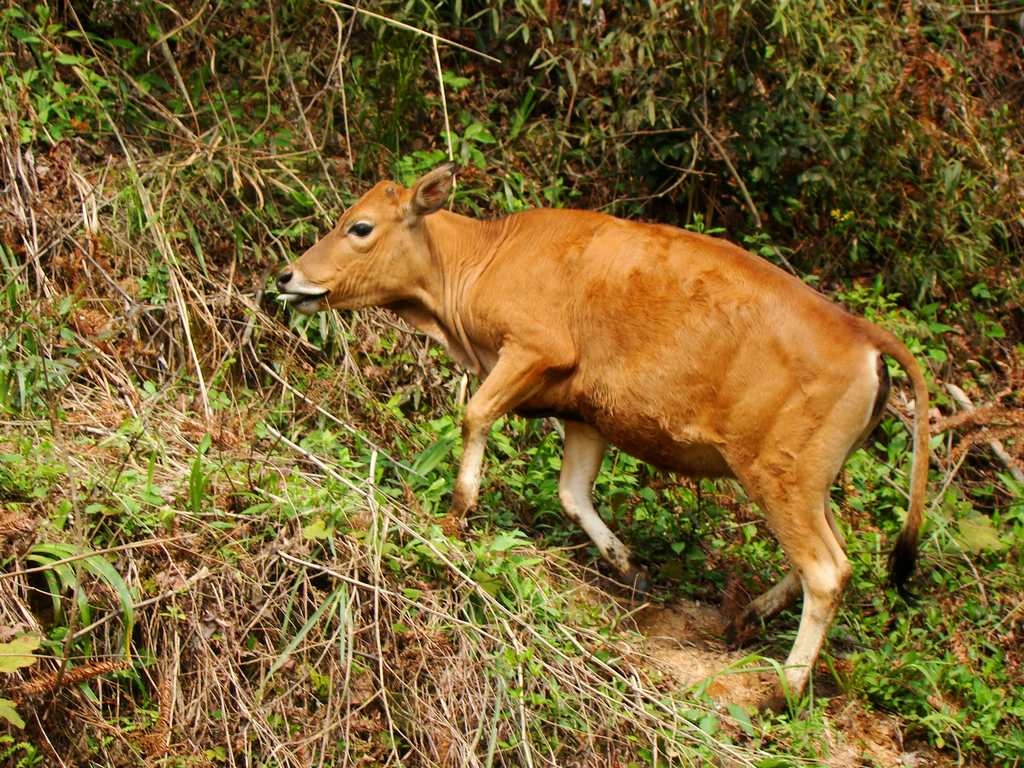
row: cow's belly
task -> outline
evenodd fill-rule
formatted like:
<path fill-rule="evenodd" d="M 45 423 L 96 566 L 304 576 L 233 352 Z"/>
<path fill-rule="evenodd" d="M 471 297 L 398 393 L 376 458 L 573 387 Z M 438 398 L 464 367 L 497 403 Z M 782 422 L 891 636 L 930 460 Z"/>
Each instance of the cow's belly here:
<path fill-rule="evenodd" d="M 612 445 L 656 467 L 694 477 L 716 478 L 733 476 L 731 469 L 713 440 L 701 435 L 699 429 L 678 425 L 667 426 L 662 419 L 650 418 L 635 414 L 619 412 L 612 414 L 591 403 L 572 397 L 563 398 L 551 397 L 554 393 L 550 390 L 543 396 L 537 397 L 516 409 L 517 414 L 533 418 L 551 417 L 586 423 L 598 430 Z"/>
<path fill-rule="evenodd" d="M 659 468 L 676 472 L 691 477 L 719 478 L 734 476 L 720 450 L 712 441 L 703 439 L 693 430 L 675 428 L 671 430 L 651 420 L 627 421 L 620 418 L 609 418 L 597 414 L 590 423 L 612 444 L 624 451 Z"/>

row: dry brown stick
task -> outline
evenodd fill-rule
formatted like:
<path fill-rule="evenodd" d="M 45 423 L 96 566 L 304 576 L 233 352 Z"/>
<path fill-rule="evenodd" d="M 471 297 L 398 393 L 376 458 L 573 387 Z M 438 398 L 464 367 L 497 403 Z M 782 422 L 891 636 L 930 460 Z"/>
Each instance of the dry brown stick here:
<path fill-rule="evenodd" d="M 493 56 L 450 39 L 427 31 L 375 12 L 348 3 L 335 0 L 323 0 L 326 4 L 347 9 L 356 13 L 371 17 L 405 30 L 424 36 L 484 58 L 495 63 L 502 64 L 501 60 Z"/>
<path fill-rule="evenodd" d="M 960 12 L 970 15 L 983 15 L 998 16 L 1005 15 L 1024 14 L 1024 6 L 1008 8 L 994 8 L 990 7 L 970 9 L 964 9 Z"/>
<path fill-rule="evenodd" d="M 744 181 L 732 162 L 727 152 L 723 146 L 713 134 L 705 121 L 693 113 L 702 131 L 715 148 L 737 183 L 744 201 L 754 218 L 757 229 L 762 229 L 762 220 Z"/>
<path fill-rule="evenodd" d="M 274 49 L 279 55 L 286 78 L 308 143 L 323 171 L 325 179 L 337 198 L 338 192 L 333 179 L 333 175 L 328 168 L 322 154 L 323 146 L 317 143 L 307 117 L 307 110 L 303 105 L 294 81 L 292 69 L 286 52 L 278 36 L 274 3 L 268 3 L 271 33 L 275 41 Z"/>
<path fill-rule="evenodd" d="M 339 41 L 335 63 L 339 85 L 339 90 L 342 103 L 342 113 L 344 132 L 350 172 L 354 171 L 354 156 L 351 142 L 348 117 L 347 100 L 345 87 L 344 64 L 345 53 L 351 34 L 352 25 L 342 43 L 341 39 L 344 23 L 335 8 L 329 7 L 330 12 L 334 15 L 338 29 Z"/>
<path fill-rule="evenodd" d="M 996 438 L 991 438 L 988 443 L 994 455 L 1009 471 L 1011 475 L 1017 482 L 1024 483 L 1024 471 L 1017 465 L 1012 456 L 1008 453 L 1000 440 Z M 955 384 L 946 383 L 945 387 L 952 397 L 962 409 L 969 412 L 974 410 L 975 406 L 963 390 Z"/>
<path fill-rule="evenodd" d="M 156 13 L 152 13 L 151 21 L 160 35 L 157 45 L 166 64 L 171 69 L 175 83 L 190 111 L 196 130 L 199 131 L 199 121 L 189 93 L 168 43 L 168 39 L 174 32 L 169 35 L 164 33 L 162 26 Z"/>
<path fill-rule="evenodd" d="M 440 94 L 445 126 L 445 131 L 448 154 L 449 161 L 454 161 L 454 157 L 451 136 L 451 130 L 442 70 L 436 37 L 432 39 L 432 46 L 433 56 L 435 64 Z M 452 199 L 454 203 L 454 195 Z"/>
<path fill-rule="evenodd" d="M 209 4 L 209 0 L 204 0 L 198 11 L 194 14 L 192 18 L 184 21 L 178 26 L 165 33 L 150 46 L 150 48 L 163 44 L 171 37 L 180 34 L 194 24 L 202 15 Z M 175 12 L 179 19 L 183 17 Z M 168 10 L 174 10 L 172 7 Z"/>

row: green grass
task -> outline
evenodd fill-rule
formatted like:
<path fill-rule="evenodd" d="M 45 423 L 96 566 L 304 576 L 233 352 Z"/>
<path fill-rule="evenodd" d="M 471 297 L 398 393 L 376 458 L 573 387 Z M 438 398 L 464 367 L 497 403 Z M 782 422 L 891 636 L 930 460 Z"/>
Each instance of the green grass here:
<path fill-rule="evenodd" d="M 62 463 L 47 421 L 9 447 L 3 463 L 11 511 L 37 510 L 40 517 L 26 566 L 142 540 L 182 541 L 198 560 L 122 550 L 44 572 L 46 580 L 26 582 L 28 605 L 37 605 L 49 653 L 76 666 L 121 650 L 125 631 L 131 635 L 133 668 L 91 694 L 104 708 L 132 702 L 141 709 L 118 726 L 130 745 L 132 732 L 150 733 L 161 705 L 150 680 L 165 661 L 167 632 L 190 626 L 234 647 L 248 683 L 239 681 L 256 706 L 297 692 L 322 706 L 351 680 L 387 675 L 391 740 L 350 738 L 349 746 L 386 760 L 390 750 L 436 750 L 438 737 L 418 730 L 425 695 L 464 696 L 458 687 L 442 690 L 374 668 L 374 644 L 389 648 L 389 665 L 409 655 L 421 666 L 431 648 L 482 670 L 487 716 L 473 727 L 493 759 L 521 761 L 528 750 L 568 757 L 602 733 L 608 750 L 643 765 L 664 749 L 695 759 L 733 749 L 760 765 L 769 754 L 820 759 L 839 705 L 894 715 L 910 750 L 927 744 L 953 755 L 1011 765 L 1024 743 L 1014 641 L 1021 593 L 1020 555 L 1024 526 L 1020 488 L 1000 477 L 995 485 L 966 488 L 953 484 L 934 502 L 924 540 L 918 603 L 908 604 L 882 586 L 886 551 L 900 525 L 907 463 L 905 428 L 893 419 L 884 422 L 871 446 L 852 457 L 833 503 L 849 535 L 854 577 L 822 658 L 814 697 L 786 716 L 717 711 L 709 694 L 663 687 L 656 672 L 633 659 L 640 639 L 615 617 L 625 609 L 601 600 L 580 567 L 601 568 L 594 550 L 558 513 L 559 440 L 545 423 L 505 419 L 492 435 L 480 512 L 464 542 L 446 537 L 433 521 L 444 509 L 456 472 L 459 447 L 455 416 L 430 417 L 434 407 L 363 390 L 363 426 L 348 430 L 268 380 L 262 390 L 213 391 L 225 417 L 218 434 L 195 429 L 197 413 L 175 410 L 186 383 L 148 394 L 143 412 L 98 437 L 75 437 L 75 453 Z M 627 455 L 609 455 L 597 483 L 600 510 L 651 565 L 660 602 L 679 596 L 716 603 L 730 578 L 754 594 L 780 575 L 783 559 L 749 504 L 729 485 L 665 482 Z M 200 619 L 203 590 L 186 579 L 203 569 L 218 583 L 236 580 L 265 595 L 250 606 L 227 603 L 227 620 Z M 751 649 L 780 659 L 795 631 L 797 617 L 791 612 L 768 625 L 764 645 Z M 381 333 L 366 359 L 402 360 L 415 341 L 380 325 Z M 337 392 L 337 369 L 321 363 L 293 383 L 303 392 Z M 302 725 L 276 716 L 272 705 L 264 715 L 273 740 L 302 732 Z M 351 606 L 359 584 L 377 588 L 384 605 Z M 60 499 L 72 476 L 82 488 L 72 515 Z M 183 655 L 181 663 L 205 671 L 218 656 Z M 100 739 L 83 753 L 110 760 L 112 744 Z M 353 625 L 363 634 L 384 633 L 366 647 L 344 632 Z M 134 621 L 148 628 L 132 630 L 131 606 L 157 597 Z M 639 672 L 651 687 L 639 698 L 629 681 Z M 273 600 L 271 627 L 252 613 Z M 318 403 L 338 414 L 339 392 Z M 96 617 L 105 617 L 101 629 L 76 637 Z M 978 510 L 1010 493 L 992 516 Z M 165 562 L 181 573 L 169 584 Z"/>

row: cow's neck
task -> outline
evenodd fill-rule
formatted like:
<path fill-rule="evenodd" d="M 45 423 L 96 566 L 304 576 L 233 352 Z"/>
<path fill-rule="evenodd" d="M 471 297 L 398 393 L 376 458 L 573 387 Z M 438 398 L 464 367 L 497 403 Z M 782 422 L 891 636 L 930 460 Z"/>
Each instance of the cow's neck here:
<path fill-rule="evenodd" d="M 479 276 L 494 256 L 507 231 L 507 219 L 490 222 L 481 221 L 442 210 L 424 219 L 433 267 L 417 291 L 416 300 L 393 308 L 410 324 L 445 346 L 455 361 L 478 375 L 485 376 L 499 351 L 481 347 L 481 340 L 472 338 L 466 327 L 469 294 Z"/>

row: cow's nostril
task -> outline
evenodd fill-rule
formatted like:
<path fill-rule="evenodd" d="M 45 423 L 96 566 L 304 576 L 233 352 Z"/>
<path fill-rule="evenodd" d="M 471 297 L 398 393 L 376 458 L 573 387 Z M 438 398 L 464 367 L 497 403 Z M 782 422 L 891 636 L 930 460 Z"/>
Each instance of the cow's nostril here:
<path fill-rule="evenodd" d="M 278 276 L 276 283 L 279 290 L 284 290 L 291 279 L 292 275 L 292 272 L 284 272 Z"/>

